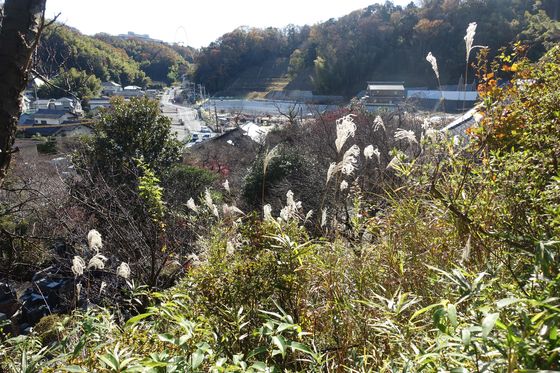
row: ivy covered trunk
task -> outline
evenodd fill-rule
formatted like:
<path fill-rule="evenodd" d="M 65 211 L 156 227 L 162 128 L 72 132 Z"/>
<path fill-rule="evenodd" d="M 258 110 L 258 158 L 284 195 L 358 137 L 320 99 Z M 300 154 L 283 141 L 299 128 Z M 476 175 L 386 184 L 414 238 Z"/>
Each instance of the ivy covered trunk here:
<path fill-rule="evenodd" d="M 46 0 L 6 0 L 0 16 L 0 128 L 0 186 L 4 179 L 11 160 L 11 156 L 14 151 L 13 147 L 18 119 L 21 112 L 21 94 L 27 84 L 30 65 L 32 55 L 37 45 L 38 39 L 43 25 Z"/>

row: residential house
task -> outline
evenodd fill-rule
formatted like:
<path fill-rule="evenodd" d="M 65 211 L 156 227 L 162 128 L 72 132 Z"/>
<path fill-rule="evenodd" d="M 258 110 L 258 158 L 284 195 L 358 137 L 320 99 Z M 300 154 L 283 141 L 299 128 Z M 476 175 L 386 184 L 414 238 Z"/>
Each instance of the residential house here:
<path fill-rule="evenodd" d="M 107 97 L 99 97 L 97 98 L 93 98 L 88 101 L 89 107 L 92 112 L 101 108 L 109 108 L 111 107 L 111 103 L 109 98 Z"/>
<path fill-rule="evenodd" d="M 107 81 L 109 82 L 103 82 L 102 85 L 102 95 L 109 96 L 111 96 L 123 90 L 122 86 L 112 81 Z"/>
<path fill-rule="evenodd" d="M 144 96 L 145 94 L 141 87 L 130 85 L 132 86 L 127 86 L 121 91 L 115 93 L 116 96 L 121 96 L 127 98 L 137 97 Z"/>
<path fill-rule="evenodd" d="M 370 105 L 382 107 L 384 106 L 393 107 L 404 101 L 406 94 L 404 86 L 404 82 L 390 82 L 375 81 L 367 83 L 366 99 L 365 102 Z"/>
<path fill-rule="evenodd" d="M 33 101 L 30 106 L 30 111 L 35 112 L 39 110 L 50 110 L 67 111 L 73 114 L 80 116 L 84 113 L 80 102 L 78 99 L 65 97 L 58 99 L 41 99 Z"/>
<path fill-rule="evenodd" d="M 82 106 L 80 100 L 73 98 L 64 97 L 59 99 L 58 98 L 57 102 L 61 103 L 63 109 L 74 114 L 81 116 L 83 112 Z"/>
<path fill-rule="evenodd" d="M 77 115 L 67 111 L 63 110 L 44 109 L 40 109 L 34 113 L 34 125 L 59 125 L 76 122 L 78 119 Z"/>

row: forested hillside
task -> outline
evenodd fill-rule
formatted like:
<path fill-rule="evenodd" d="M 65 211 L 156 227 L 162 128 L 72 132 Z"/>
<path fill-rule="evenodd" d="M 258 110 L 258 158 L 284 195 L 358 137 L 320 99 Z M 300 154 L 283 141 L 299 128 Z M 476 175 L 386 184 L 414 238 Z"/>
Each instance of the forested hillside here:
<path fill-rule="evenodd" d="M 140 68 L 139 64 L 129 57 L 125 51 L 114 47 L 102 41 L 82 34 L 76 30 L 63 25 L 55 24 L 45 30 L 38 49 L 38 56 L 39 70 L 47 77 L 51 78 L 66 70 L 75 69 L 97 77 L 103 81 L 113 80 L 124 85 L 133 85 L 145 86 L 150 80 Z"/>
<path fill-rule="evenodd" d="M 135 39 L 124 40 L 118 37 L 105 34 L 100 34 L 93 37 L 81 34 L 78 30 L 60 24 L 56 24 L 46 29 L 38 49 L 39 72 L 52 79 L 61 73 L 74 69 L 88 75 L 93 75 L 102 81 L 112 80 L 123 85 L 136 85 L 144 87 L 153 82 L 169 84 L 179 79 L 182 74 L 187 73 L 196 51 L 192 48 L 158 42 Z"/>
<path fill-rule="evenodd" d="M 139 64 L 141 70 L 154 81 L 163 82 L 168 84 L 175 81 L 188 71 L 189 62 L 193 62 L 194 49 L 190 48 L 185 48 L 182 50 L 177 50 L 169 44 L 137 39 L 125 39 L 107 34 L 99 34 L 94 37 L 103 41 L 117 48 L 124 50 L 126 54 Z"/>
<path fill-rule="evenodd" d="M 558 21 L 558 2 L 554 0 L 531 1 L 519 0 L 425 0 L 418 6 L 413 3 L 405 7 L 395 6 L 390 2 L 372 5 L 342 17 L 309 27 L 291 27 L 280 29 L 269 28 L 265 30 L 241 28 L 224 35 L 218 40 L 202 50 L 196 60 L 197 66 L 193 77 L 212 91 L 223 91 L 245 69 L 261 65 L 273 57 L 289 57 L 290 65 L 286 75 L 293 78 L 301 74 L 311 75 L 315 91 L 320 93 L 353 95 L 363 88 L 366 80 L 403 80 L 410 86 L 434 86 L 435 82 L 431 74 L 429 64 L 421 63 L 430 50 L 439 61 L 442 84 L 457 84 L 464 73 L 465 61 L 464 42 L 463 38 L 469 22 L 478 22 L 475 44 L 487 45 L 494 51 L 519 39 L 531 47 L 530 54 L 534 59 L 543 54 L 546 46 L 560 39 Z"/>

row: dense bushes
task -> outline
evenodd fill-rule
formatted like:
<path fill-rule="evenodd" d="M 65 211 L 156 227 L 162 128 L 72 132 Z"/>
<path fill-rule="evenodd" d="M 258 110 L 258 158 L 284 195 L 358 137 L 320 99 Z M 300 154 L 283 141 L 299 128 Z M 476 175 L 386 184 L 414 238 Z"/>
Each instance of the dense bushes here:
<path fill-rule="evenodd" d="M 330 181 L 338 192 L 343 179 L 352 185 L 331 202 L 341 208 L 310 214 L 306 203 L 289 191 L 281 207 L 266 205 L 261 210 L 245 214 L 216 192 L 206 191 L 199 200 L 188 200 L 189 221 L 199 229 L 199 257 L 192 256 L 181 284 L 163 293 L 152 292 L 148 309 L 119 327 L 106 309 L 95 309 L 41 324 L 41 333 L 5 340 L 0 351 L 5 370 L 17 371 L 39 362 L 45 371 L 139 370 L 150 371 L 231 371 L 466 372 L 554 371 L 560 369 L 560 341 L 558 337 L 560 280 L 557 206 L 560 196 L 555 158 L 560 150 L 557 131 L 560 49 L 554 48 L 535 66 L 515 56 L 501 56 L 499 70 L 485 71 L 481 89 L 483 121 L 473 128 L 470 142 L 441 137 L 425 124 L 413 131 L 378 124 L 377 130 L 403 147 L 372 167 L 384 175 L 376 195 L 369 195 L 367 185 L 354 181 L 376 152 L 354 152 L 354 118 L 346 116 L 336 123 Z M 494 79 L 513 73 L 510 85 L 498 87 Z M 312 230 L 307 228 L 310 220 L 319 220 Z"/>

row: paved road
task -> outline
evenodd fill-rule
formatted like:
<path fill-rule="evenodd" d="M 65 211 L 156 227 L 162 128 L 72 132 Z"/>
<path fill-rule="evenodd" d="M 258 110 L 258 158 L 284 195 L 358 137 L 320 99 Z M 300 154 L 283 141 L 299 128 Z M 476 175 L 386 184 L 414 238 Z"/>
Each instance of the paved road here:
<path fill-rule="evenodd" d="M 171 101 L 175 93 L 175 89 L 168 89 L 163 93 L 161 100 L 161 107 L 163 114 L 172 119 L 172 130 L 176 133 L 177 137 L 181 141 L 189 137 L 191 132 L 199 132 L 202 126 L 205 126 L 204 122 L 198 119 L 197 112 L 192 108 L 174 104 Z"/>

